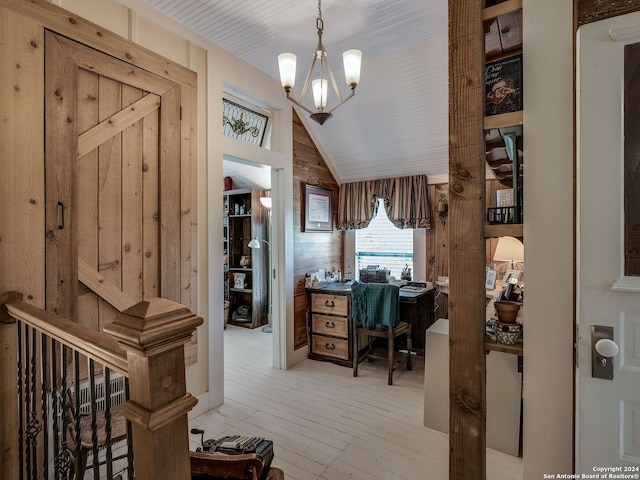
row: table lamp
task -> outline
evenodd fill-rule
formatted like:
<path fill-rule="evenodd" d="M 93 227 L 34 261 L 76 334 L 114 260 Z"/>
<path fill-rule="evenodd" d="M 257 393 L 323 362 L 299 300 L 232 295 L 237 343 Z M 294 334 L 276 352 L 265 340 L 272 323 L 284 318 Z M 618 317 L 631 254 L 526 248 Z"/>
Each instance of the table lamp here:
<path fill-rule="evenodd" d="M 493 259 L 495 262 L 505 262 L 499 270 L 502 274 L 509 268 L 517 270 L 523 270 L 524 252 L 524 246 L 522 242 L 514 237 L 508 236 L 499 237 Z"/>

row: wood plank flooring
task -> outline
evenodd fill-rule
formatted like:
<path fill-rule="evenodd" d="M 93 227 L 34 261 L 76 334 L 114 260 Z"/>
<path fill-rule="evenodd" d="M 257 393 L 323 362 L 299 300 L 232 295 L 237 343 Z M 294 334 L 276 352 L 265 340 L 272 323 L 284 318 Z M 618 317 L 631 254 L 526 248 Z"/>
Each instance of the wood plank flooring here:
<path fill-rule="evenodd" d="M 387 386 L 386 362 L 363 363 L 359 368 L 358 377 L 354 378 L 351 369 L 309 359 L 287 371 L 271 368 L 271 334 L 229 325 L 225 331 L 225 405 L 190 420 L 190 428 L 205 429 L 205 439 L 234 434 L 263 436 L 274 441 L 275 458 L 272 465 L 283 469 L 288 480 L 446 480 L 448 476 L 448 435 L 423 426 L 423 407 L 424 357 L 414 357 L 414 371 L 398 370 L 394 373 L 394 386 Z M 522 480 L 522 459 L 487 449 L 487 480 Z M 200 445 L 200 435 L 190 435 L 192 451 Z"/>

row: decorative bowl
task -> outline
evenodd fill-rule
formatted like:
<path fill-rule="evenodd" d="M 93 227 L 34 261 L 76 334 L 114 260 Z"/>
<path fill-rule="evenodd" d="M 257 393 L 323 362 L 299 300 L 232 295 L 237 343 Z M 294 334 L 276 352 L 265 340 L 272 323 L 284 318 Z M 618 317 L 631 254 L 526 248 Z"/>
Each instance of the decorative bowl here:
<path fill-rule="evenodd" d="M 498 317 L 499 322 L 504 323 L 515 323 L 520 308 L 520 304 L 516 302 L 503 300 L 505 301 L 496 301 L 494 304 Z"/>
<path fill-rule="evenodd" d="M 496 341 L 499 343 L 512 345 L 520 343 L 522 327 L 522 323 L 502 323 L 496 320 L 495 327 Z"/>

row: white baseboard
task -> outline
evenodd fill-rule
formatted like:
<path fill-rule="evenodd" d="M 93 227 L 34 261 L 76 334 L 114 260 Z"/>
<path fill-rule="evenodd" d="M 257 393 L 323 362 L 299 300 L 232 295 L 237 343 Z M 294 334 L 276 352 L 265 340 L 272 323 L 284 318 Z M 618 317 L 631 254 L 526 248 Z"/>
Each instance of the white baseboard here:
<path fill-rule="evenodd" d="M 200 415 L 205 413 L 210 410 L 209 405 L 209 396 L 208 392 L 204 392 L 196 397 L 198 401 L 196 405 L 188 414 L 188 419 L 192 419 Z"/>

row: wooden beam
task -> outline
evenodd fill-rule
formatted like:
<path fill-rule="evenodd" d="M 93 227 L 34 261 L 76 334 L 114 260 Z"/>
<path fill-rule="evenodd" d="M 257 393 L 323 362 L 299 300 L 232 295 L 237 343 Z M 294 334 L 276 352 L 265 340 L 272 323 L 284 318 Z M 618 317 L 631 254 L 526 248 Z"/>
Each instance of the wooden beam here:
<path fill-rule="evenodd" d="M 485 80 L 484 33 L 482 18 L 484 0 L 449 0 L 449 203 L 450 207 L 449 238 L 450 291 L 449 296 L 450 352 L 450 441 L 449 478 L 453 480 L 484 480 L 486 476 L 486 395 L 485 388 L 484 313 L 485 291 L 484 287 L 485 245 L 483 236 L 485 204 L 484 130 L 483 126 Z"/>

